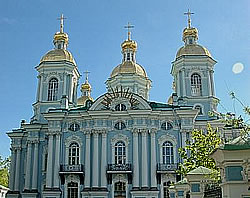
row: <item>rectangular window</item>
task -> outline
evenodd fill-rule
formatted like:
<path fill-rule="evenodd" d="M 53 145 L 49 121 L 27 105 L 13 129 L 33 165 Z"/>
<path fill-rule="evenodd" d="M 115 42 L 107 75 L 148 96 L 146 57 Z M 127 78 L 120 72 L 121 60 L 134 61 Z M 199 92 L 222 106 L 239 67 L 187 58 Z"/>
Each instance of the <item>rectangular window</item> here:
<path fill-rule="evenodd" d="M 243 168 L 240 166 L 229 166 L 225 168 L 226 170 L 226 180 L 229 181 L 242 181 L 243 179 L 242 174 Z"/>
<path fill-rule="evenodd" d="M 200 192 L 200 184 L 191 184 L 191 192 Z"/>

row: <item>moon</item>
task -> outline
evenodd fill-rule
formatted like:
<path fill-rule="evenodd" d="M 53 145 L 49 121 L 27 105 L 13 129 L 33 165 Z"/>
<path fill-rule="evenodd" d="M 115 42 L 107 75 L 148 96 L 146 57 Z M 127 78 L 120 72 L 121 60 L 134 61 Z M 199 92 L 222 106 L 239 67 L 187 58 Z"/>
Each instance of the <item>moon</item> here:
<path fill-rule="evenodd" d="M 242 63 L 238 62 L 239 63 L 235 63 L 232 68 L 233 73 L 238 74 L 242 72 L 244 68 L 244 65 Z"/>

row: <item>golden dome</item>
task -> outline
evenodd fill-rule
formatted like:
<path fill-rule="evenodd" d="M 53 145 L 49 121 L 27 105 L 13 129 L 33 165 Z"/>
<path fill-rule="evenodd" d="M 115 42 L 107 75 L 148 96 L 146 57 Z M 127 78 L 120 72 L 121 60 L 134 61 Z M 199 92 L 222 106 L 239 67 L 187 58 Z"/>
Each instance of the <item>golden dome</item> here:
<path fill-rule="evenodd" d="M 131 61 L 127 61 L 123 62 L 124 63 L 118 65 L 118 66 L 114 68 L 110 76 L 111 78 L 116 76 L 120 74 L 137 74 L 144 77 L 148 77 L 147 76 L 146 72 L 142 66 L 138 64 Z"/>
<path fill-rule="evenodd" d="M 68 61 L 74 64 L 75 65 L 76 65 L 75 61 L 72 55 L 69 51 L 62 49 L 54 49 L 50 51 L 43 56 L 40 62 L 40 63 L 48 61 L 64 61 L 62 60 Z"/>
<path fill-rule="evenodd" d="M 121 45 L 123 51 L 127 49 L 133 49 L 131 50 L 136 51 L 137 47 L 137 43 L 135 41 L 128 39 L 129 40 L 125 40 Z"/>
<path fill-rule="evenodd" d="M 68 43 L 68 41 L 69 39 L 67 34 L 63 32 L 57 32 L 56 34 L 55 32 L 54 38 L 54 42 L 59 41 L 64 41 L 67 45 Z"/>
<path fill-rule="evenodd" d="M 81 87 L 81 91 L 87 90 L 88 91 L 92 90 L 91 89 L 91 85 L 87 82 L 86 82 L 82 84 Z"/>
<path fill-rule="evenodd" d="M 209 51 L 204 47 L 200 45 L 196 44 L 189 44 L 184 46 L 179 49 L 176 55 L 176 59 L 177 58 L 183 55 L 205 55 L 211 57 L 211 55 Z"/>
<path fill-rule="evenodd" d="M 82 105 L 85 106 L 86 105 L 86 101 L 91 100 L 89 101 L 94 101 L 94 99 L 90 96 L 82 96 L 78 98 L 77 101 L 77 105 L 82 106 Z"/>
<path fill-rule="evenodd" d="M 183 41 L 187 38 L 185 37 L 190 37 L 191 36 L 195 38 L 195 40 L 198 40 L 198 32 L 197 28 L 191 27 L 187 27 L 189 28 L 185 28 L 183 31 Z"/>

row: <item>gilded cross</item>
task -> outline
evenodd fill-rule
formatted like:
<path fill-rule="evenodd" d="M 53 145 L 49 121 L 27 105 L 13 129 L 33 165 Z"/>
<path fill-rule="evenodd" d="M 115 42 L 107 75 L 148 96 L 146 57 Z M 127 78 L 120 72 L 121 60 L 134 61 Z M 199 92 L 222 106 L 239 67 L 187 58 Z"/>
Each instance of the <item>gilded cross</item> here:
<path fill-rule="evenodd" d="M 87 69 L 84 73 L 85 75 L 86 83 L 88 80 L 88 74 L 90 73 Z"/>
<path fill-rule="evenodd" d="M 128 40 L 131 40 L 131 29 L 135 27 L 132 25 L 131 26 L 129 22 L 127 23 L 129 24 L 123 27 L 126 28 L 128 31 Z"/>
<path fill-rule="evenodd" d="M 184 15 L 188 15 L 188 28 L 191 28 L 191 15 L 194 14 L 194 13 L 189 10 L 191 9 L 188 9 L 188 12 L 184 13 Z"/>
<path fill-rule="evenodd" d="M 60 18 L 56 18 L 59 20 L 60 20 L 60 33 L 63 33 L 64 21 L 64 19 L 66 19 L 63 15 L 62 13 Z"/>

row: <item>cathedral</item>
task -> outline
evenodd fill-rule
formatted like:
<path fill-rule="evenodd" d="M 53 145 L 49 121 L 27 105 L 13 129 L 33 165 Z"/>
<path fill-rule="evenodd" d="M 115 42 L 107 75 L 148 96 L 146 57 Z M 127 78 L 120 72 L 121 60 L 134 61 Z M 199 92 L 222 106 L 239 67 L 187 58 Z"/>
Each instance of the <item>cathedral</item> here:
<path fill-rule="evenodd" d="M 173 79 L 173 92 L 166 103 L 151 102 L 149 96 L 152 81 L 144 68 L 136 58 L 137 48 L 137 42 L 131 39 L 131 33 L 129 29 L 127 39 L 121 43 L 122 58 L 120 63 L 110 71 L 110 75 L 106 82 L 107 92 L 95 99 L 91 97 L 91 85 L 88 78 L 88 72 L 85 72 L 85 82 L 80 86 L 81 96 L 78 97 L 78 83 L 81 75 L 73 56 L 67 49 L 69 40 L 68 34 L 64 30 L 63 17 L 61 17 L 60 31 L 55 33 L 53 41 L 54 48 L 41 58 L 40 63 L 36 66 L 38 81 L 36 100 L 33 106 L 34 114 L 30 122 L 22 121 L 19 129 L 15 129 L 7 133 L 11 140 L 11 161 L 9 190 L 6 197 L 13 198 L 97 198 L 165 198 L 170 197 L 168 189 L 170 184 L 180 180 L 182 176 L 175 174 L 181 161 L 178 152 L 178 148 L 185 146 L 185 142 L 191 138 L 191 131 L 195 128 L 206 128 L 207 122 L 215 126 L 219 126 L 218 118 L 209 112 L 217 112 L 218 99 L 215 95 L 214 76 L 214 67 L 216 63 L 208 49 L 198 43 L 198 30 L 191 25 L 190 12 L 188 12 L 188 25 L 184 28 L 182 37 L 183 45 L 173 57 L 171 72 Z"/>

